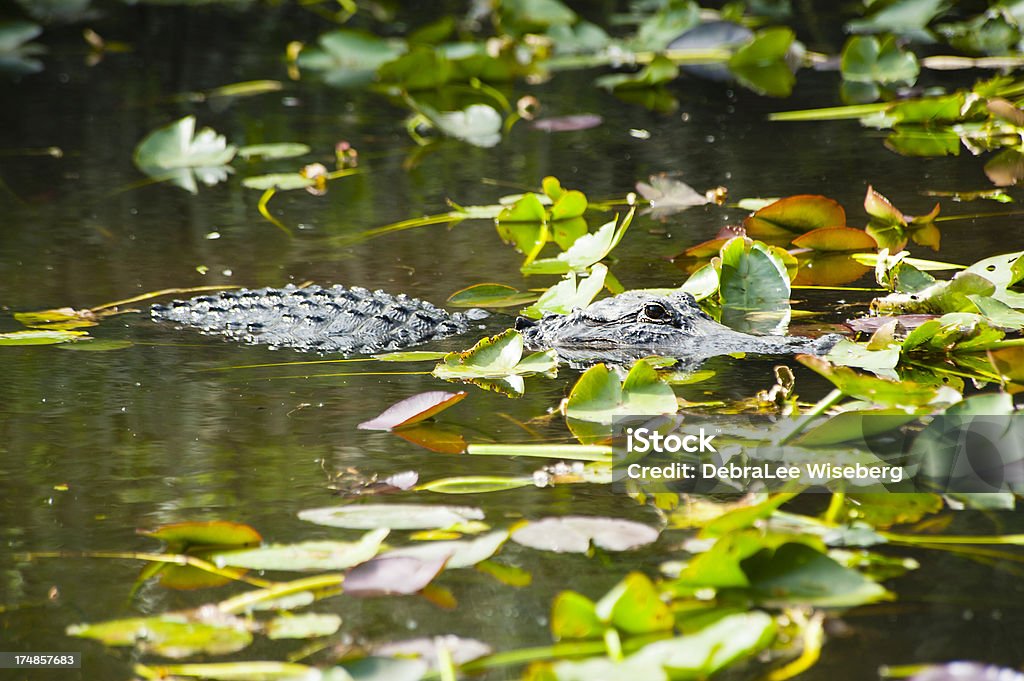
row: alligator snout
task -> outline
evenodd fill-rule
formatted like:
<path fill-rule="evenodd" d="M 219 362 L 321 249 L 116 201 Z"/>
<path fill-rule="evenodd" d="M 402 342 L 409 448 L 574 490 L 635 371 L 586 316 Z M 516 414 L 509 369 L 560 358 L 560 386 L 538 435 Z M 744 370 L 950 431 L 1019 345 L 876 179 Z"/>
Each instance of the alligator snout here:
<path fill-rule="evenodd" d="M 536 320 L 521 316 L 517 316 L 514 323 L 514 329 L 520 332 L 530 328 L 536 327 L 537 323 Z"/>

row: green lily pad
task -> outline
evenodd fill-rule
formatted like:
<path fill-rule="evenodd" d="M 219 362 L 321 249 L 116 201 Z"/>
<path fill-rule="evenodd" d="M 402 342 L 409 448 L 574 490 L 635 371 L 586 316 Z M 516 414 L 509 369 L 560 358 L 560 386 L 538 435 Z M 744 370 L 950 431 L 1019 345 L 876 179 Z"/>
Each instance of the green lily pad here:
<path fill-rule="evenodd" d="M 610 90 L 628 90 L 658 87 L 674 80 L 679 76 L 679 68 L 674 62 L 662 55 L 658 55 L 640 71 L 634 74 L 611 74 L 599 77 L 594 81 L 597 86 Z"/>
<path fill-rule="evenodd" d="M 211 681 L 293 681 L 297 679 L 306 679 L 320 681 L 352 681 L 350 676 L 342 669 L 337 667 L 322 672 L 314 667 L 300 664 L 268 661 L 250 661 L 248 662 L 229 662 L 150 666 L 136 665 L 146 673 L 141 674 L 144 678 L 173 678 L 186 677 L 207 679 Z"/>
<path fill-rule="evenodd" d="M 559 593 L 553 601 L 550 621 L 552 634 L 555 640 L 600 638 L 606 628 L 606 624 L 597 616 L 595 603 L 583 595 L 573 591 L 564 591 Z"/>
<path fill-rule="evenodd" d="M 513 307 L 532 302 L 539 296 L 535 293 L 526 291 L 521 291 L 513 287 L 500 284 L 485 283 L 471 286 L 460 290 L 452 294 L 448 299 L 448 304 L 453 307 L 488 307 L 492 308 Z"/>
<path fill-rule="evenodd" d="M 800 355 L 797 360 L 830 381 L 847 396 L 886 406 L 923 406 L 942 398 L 944 394 L 938 386 L 920 384 L 907 381 L 896 381 L 860 374 L 847 367 L 836 367 L 823 358 Z"/>
<path fill-rule="evenodd" d="M 524 348 L 522 336 L 516 331 L 510 329 L 501 334 L 483 339 L 467 351 L 448 353 L 433 371 L 433 375 L 448 379 L 469 379 L 473 378 L 500 379 L 534 373 L 545 373 L 555 369 L 556 363 L 553 350 L 535 353 L 525 358 L 522 357 Z"/>
<path fill-rule="evenodd" d="M 894 2 L 882 3 L 868 17 L 848 22 L 847 29 L 854 33 L 866 33 L 887 32 L 919 34 L 938 15 L 948 7 L 948 0 L 895 0 Z"/>
<path fill-rule="evenodd" d="M 574 310 L 588 306 L 603 288 L 608 271 L 607 267 L 599 262 L 592 267 L 590 275 L 577 283 L 576 273 L 570 271 L 562 281 L 554 285 L 542 294 L 536 303 L 522 310 L 521 314 L 528 317 L 539 318 L 544 314 L 568 314 Z"/>
<path fill-rule="evenodd" d="M 352 87 L 370 82 L 379 67 L 404 53 L 407 48 L 401 41 L 383 39 L 366 33 L 345 29 L 339 29 L 319 36 L 317 46 L 304 48 L 298 55 L 298 64 L 301 68 L 322 71 L 327 82 L 337 87 Z"/>
<path fill-rule="evenodd" d="M 673 629 L 675 619 L 669 607 L 660 597 L 659 593 L 649 578 L 641 572 L 631 572 L 595 604 L 595 613 L 601 621 L 629 634 L 637 635 Z"/>
<path fill-rule="evenodd" d="M 389 531 L 385 528 L 368 531 L 361 539 L 352 542 L 334 541 L 310 541 L 291 544 L 271 544 L 252 549 L 233 551 L 222 551 L 211 555 L 210 559 L 219 566 L 228 565 L 233 567 L 266 570 L 313 571 L 342 570 L 364 562 L 376 555 Z"/>
<path fill-rule="evenodd" d="M 338 631 L 342 622 L 341 617 L 335 614 L 303 613 L 304 614 L 286 615 L 280 616 L 266 623 L 264 630 L 268 638 L 273 640 L 284 639 L 306 639 L 332 635 Z"/>
<path fill-rule="evenodd" d="M 317 180 L 300 173 L 276 173 L 243 178 L 242 183 L 244 187 L 264 191 L 271 189 L 276 189 L 282 191 L 288 191 L 316 186 Z"/>
<path fill-rule="evenodd" d="M 845 80 L 863 83 L 901 84 L 914 83 L 921 69 L 915 54 L 901 48 L 892 35 L 880 40 L 873 36 L 853 36 L 847 42 L 842 52 L 840 66 L 841 72 Z"/>
<path fill-rule="evenodd" d="M 892 597 L 886 589 L 853 569 L 844 567 L 828 556 L 803 543 L 791 542 L 782 545 L 775 549 L 765 549 L 742 562 L 742 569 L 749 579 L 751 595 L 761 602 L 770 605 L 801 604 L 822 607 L 850 607 L 887 599 Z"/>
<path fill-rule="evenodd" d="M 151 530 L 138 530 L 140 534 L 164 541 L 170 550 L 180 552 L 197 547 L 207 547 L 244 546 L 258 544 L 263 540 L 258 531 L 246 524 L 227 521 L 191 521 L 164 525 Z"/>
<path fill-rule="evenodd" d="M 269 143 L 243 146 L 238 148 L 237 155 L 244 159 L 249 159 L 258 157 L 266 160 L 299 157 L 312 151 L 308 145 L 301 143 L 287 143 Z"/>
<path fill-rule="evenodd" d="M 721 248 L 719 294 L 723 307 L 742 312 L 761 311 L 772 311 L 788 308 L 790 292 L 790 281 L 786 265 L 778 253 L 771 247 L 744 237 L 735 237 Z"/>
<path fill-rule="evenodd" d="M 88 333 L 80 331 L 56 330 L 24 330 L 6 333 L 0 333 L 0 346 L 48 345 L 71 342 L 88 338 Z"/>
<path fill-rule="evenodd" d="M 114 620 L 92 624 L 78 624 L 69 626 L 66 633 L 70 636 L 95 639 L 109 646 L 135 646 L 143 652 L 171 658 L 183 658 L 198 654 L 228 654 L 246 648 L 252 641 L 252 634 L 248 631 L 245 621 L 228 615 L 220 614 L 218 622 L 206 622 L 195 620 L 179 614 L 166 614 L 160 616 Z"/>
<path fill-rule="evenodd" d="M 497 145 L 501 140 L 501 130 L 504 121 L 500 113 L 488 104 L 473 104 L 463 110 L 439 113 L 431 121 L 437 129 L 446 135 L 466 142 L 478 147 L 487 148 Z"/>
<path fill-rule="evenodd" d="M 302 511 L 297 515 L 300 519 L 317 524 L 333 527 L 368 530 L 379 528 L 386 528 L 400 530 L 442 529 L 482 520 L 485 516 L 480 508 L 421 504 L 362 504 L 346 506 L 317 508 Z"/>
<path fill-rule="evenodd" d="M 675 413 L 679 408 L 673 389 L 657 375 L 657 371 L 645 360 L 639 360 L 634 364 L 624 382 L 620 383 L 618 376 L 603 364 L 596 365 L 587 370 L 572 389 L 565 406 L 565 414 L 567 418 L 604 424 L 610 424 L 615 416 L 630 414 L 658 414 Z"/>
<path fill-rule="evenodd" d="M 600 227 L 595 233 L 583 235 L 576 239 L 572 246 L 555 258 L 537 260 L 520 268 L 524 274 L 563 274 L 570 271 L 585 271 L 606 257 L 618 245 L 632 221 L 636 208 L 632 206 L 621 222 L 613 220 Z"/>
<path fill-rule="evenodd" d="M 154 179 L 168 180 L 193 194 L 197 192 L 197 179 L 209 185 L 226 178 L 229 169 L 225 166 L 236 156 L 236 147 L 227 144 L 226 139 L 211 128 L 204 128 L 196 132 L 196 120 L 194 116 L 187 116 L 150 133 L 136 146 L 133 159 L 139 169 Z"/>

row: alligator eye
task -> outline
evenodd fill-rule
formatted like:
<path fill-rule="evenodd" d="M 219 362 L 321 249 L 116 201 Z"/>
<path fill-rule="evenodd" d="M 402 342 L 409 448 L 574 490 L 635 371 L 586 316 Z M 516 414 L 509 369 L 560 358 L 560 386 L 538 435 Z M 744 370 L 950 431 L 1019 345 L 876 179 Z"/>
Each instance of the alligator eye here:
<path fill-rule="evenodd" d="M 643 309 L 643 316 L 646 320 L 658 322 L 665 321 L 670 317 L 669 312 L 662 304 L 656 303 L 647 303 Z"/>

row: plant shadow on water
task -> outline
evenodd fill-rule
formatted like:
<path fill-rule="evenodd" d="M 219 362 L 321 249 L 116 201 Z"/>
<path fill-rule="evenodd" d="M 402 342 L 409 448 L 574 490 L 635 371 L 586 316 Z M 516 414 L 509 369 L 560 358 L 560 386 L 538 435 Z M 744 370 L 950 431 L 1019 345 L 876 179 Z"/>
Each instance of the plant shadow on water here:
<path fill-rule="evenodd" d="M 18 4 L 0 17 L 0 356 L 0 628 L 4 651 L 82 651 L 81 669 L 38 671 L 40 678 L 379 679 L 592 679 L 791 678 L 954 677 L 953 660 L 974 661 L 970 678 L 1020 678 L 1024 526 L 1014 508 L 1021 480 L 981 476 L 984 487 L 821 486 L 820 480 L 720 494 L 688 494 L 654 480 L 622 482 L 616 424 L 630 413 L 722 418 L 732 463 L 750 464 L 765 452 L 870 467 L 921 452 L 942 460 L 942 430 L 993 417 L 1006 429 L 994 442 L 1012 451 L 1024 342 L 1024 241 L 1016 236 L 1021 164 L 1021 2 L 994 3 L 991 10 L 920 0 L 811 11 L 806 3 L 741 1 L 703 10 L 688 0 L 606 6 L 545 0 L 474 3 L 182 2 L 177 5 L 74 1 Z M 430 333 L 414 348 L 373 336 L 356 356 L 314 352 L 342 294 L 315 282 L 405 293 L 456 313 L 429 312 L 464 333 Z M 588 329 L 607 322 L 590 303 L 629 291 L 647 303 L 608 325 L 640 330 L 631 348 L 576 348 L 552 331 L 549 346 L 532 347 L 530 329 L 585 307 Z M 676 301 L 707 338 L 688 345 L 643 343 L 643 332 L 674 321 Z M 153 323 L 147 309 L 174 296 L 197 296 L 182 323 L 212 334 Z M 252 300 L 282 299 L 273 322 L 254 323 Z M 381 295 L 374 304 L 407 315 L 414 304 Z M 237 300 L 244 323 L 223 320 Z"/>

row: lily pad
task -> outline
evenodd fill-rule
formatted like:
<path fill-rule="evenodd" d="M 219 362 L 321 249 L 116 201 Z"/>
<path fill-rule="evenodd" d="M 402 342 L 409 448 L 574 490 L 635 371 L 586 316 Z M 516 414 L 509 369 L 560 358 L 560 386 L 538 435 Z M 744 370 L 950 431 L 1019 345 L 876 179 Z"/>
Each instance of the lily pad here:
<path fill-rule="evenodd" d="M 245 621 L 228 615 L 220 614 L 218 622 L 204 622 L 177 614 L 166 614 L 152 617 L 122 619 L 92 624 L 78 624 L 69 626 L 66 633 L 70 636 L 95 639 L 109 646 L 136 646 L 143 652 L 174 658 L 183 658 L 198 654 L 228 654 L 246 648 L 252 641 L 252 634 L 248 631 Z"/>
<path fill-rule="evenodd" d="M 577 278 L 575 272 L 570 271 L 562 281 L 554 285 L 542 294 L 535 304 L 523 309 L 521 313 L 527 317 L 539 318 L 544 314 L 566 314 L 589 305 L 604 286 L 608 268 L 599 262 L 592 267 L 590 275 L 577 283 Z"/>
<path fill-rule="evenodd" d="M 467 351 L 448 353 L 433 371 L 434 375 L 443 378 L 454 379 L 489 378 L 496 379 L 533 373 L 543 373 L 551 371 L 556 367 L 553 351 L 537 352 L 523 359 L 523 337 L 517 332 L 511 329 L 499 335 L 483 339 Z"/>
<path fill-rule="evenodd" d="M 437 556 L 423 557 L 395 555 L 391 554 L 378 557 L 354 567 L 346 576 L 344 584 L 345 593 L 357 596 L 369 596 L 411 594 L 418 592 L 425 588 L 444 568 L 449 556 Z"/>
<path fill-rule="evenodd" d="M 640 182 L 636 183 L 636 189 L 639 194 L 650 202 L 650 209 L 648 213 L 655 219 L 662 219 L 696 206 L 706 205 L 710 202 L 707 196 L 695 190 L 684 182 L 671 178 L 664 174 L 650 176 L 648 183 Z"/>
<path fill-rule="evenodd" d="M 357 428 L 363 430 L 391 430 L 415 424 L 425 420 L 453 406 L 465 398 L 469 394 L 463 391 L 455 393 L 440 391 L 431 391 L 412 396 L 393 405 L 373 419 L 358 424 Z"/>
<path fill-rule="evenodd" d="M 567 418 L 606 424 L 610 424 L 615 416 L 630 414 L 656 414 L 675 413 L 679 408 L 673 389 L 658 376 L 657 372 L 647 360 L 639 360 L 634 365 L 621 385 L 616 373 L 603 364 L 597 364 L 586 371 L 573 388 L 565 405 L 565 414 Z"/>
<path fill-rule="evenodd" d="M 494 531 L 469 540 L 439 541 L 422 542 L 394 549 L 383 555 L 390 556 L 409 556 L 424 560 L 447 558 L 446 569 L 468 568 L 492 557 L 509 537 L 508 531 Z"/>
<path fill-rule="evenodd" d="M 736 237 L 725 244 L 720 251 L 719 296 L 724 308 L 742 312 L 761 311 L 777 311 L 789 308 L 790 281 L 786 265 L 780 253 L 771 247 L 744 237 Z"/>
<path fill-rule="evenodd" d="M 473 104 L 463 110 L 439 113 L 431 122 L 445 135 L 461 140 L 478 147 L 489 148 L 498 144 L 501 140 L 501 131 L 503 123 L 503 118 L 499 112 L 489 105 L 483 104 Z"/>
<path fill-rule="evenodd" d="M 448 299 L 448 304 L 454 307 L 485 307 L 496 308 L 517 306 L 537 300 L 537 293 L 522 291 L 510 286 L 499 284 L 486 283 L 471 286 L 460 290 L 452 294 Z"/>
<path fill-rule="evenodd" d="M 302 511 L 297 515 L 300 519 L 322 525 L 352 529 L 368 530 L 378 528 L 401 530 L 442 529 L 482 520 L 485 516 L 480 508 L 421 504 L 362 504 L 356 505 L 310 509 Z"/>
<path fill-rule="evenodd" d="M 780 199 L 760 209 L 743 221 L 748 236 L 759 238 L 780 238 L 788 240 L 798 235 L 821 228 L 842 226 L 846 226 L 846 215 L 844 210 L 835 200 L 819 195 L 798 195 Z"/>
<path fill-rule="evenodd" d="M 260 158 L 266 160 L 299 157 L 312 151 L 308 145 L 301 143 L 287 143 L 270 143 L 250 145 L 239 147 L 236 154 L 243 159 Z"/>
<path fill-rule="evenodd" d="M 273 544 L 246 550 L 217 552 L 209 558 L 219 566 L 228 566 L 261 570 L 321 571 L 345 569 L 371 559 L 376 554 L 389 531 L 384 528 L 370 531 L 359 540 L 350 542 L 324 540 L 303 542 L 292 544 Z"/>
<path fill-rule="evenodd" d="M 0 346 L 48 345 L 71 342 L 89 337 L 87 332 L 62 330 L 24 330 L 6 333 L 0 333 Z"/>
<path fill-rule="evenodd" d="M 920 71 L 920 66 L 914 54 L 901 48 L 893 36 L 888 36 L 880 40 L 873 36 L 854 36 L 849 39 L 842 52 L 840 67 L 844 79 L 854 82 L 888 84 L 906 84 L 915 82 Z"/>
<path fill-rule="evenodd" d="M 302 614 L 280 616 L 266 623 L 264 630 L 268 638 L 273 640 L 282 639 L 305 639 L 332 635 L 338 631 L 342 622 L 341 617 L 334 614 L 304 613 Z"/>
<path fill-rule="evenodd" d="M 136 165 L 142 172 L 157 180 L 168 180 L 193 194 L 197 192 L 197 178 L 209 186 L 225 178 L 230 169 L 225 166 L 236 156 L 236 147 L 227 144 L 226 139 L 211 128 L 204 128 L 196 132 L 196 120 L 194 116 L 187 116 L 148 134 L 136 147 L 133 158 Z"/>
<path fill-rule="evenodd" d="M 511 539 L 526 547 L 560 553 L 586 553 L 592 544 L 607 551 L 617 552 L 632 550 L 656 541 L 660 533 L 658 529 L 636 522 L 613 518 L 576 516 L 546 518 L 530 522 L 514 530 Z"/>

